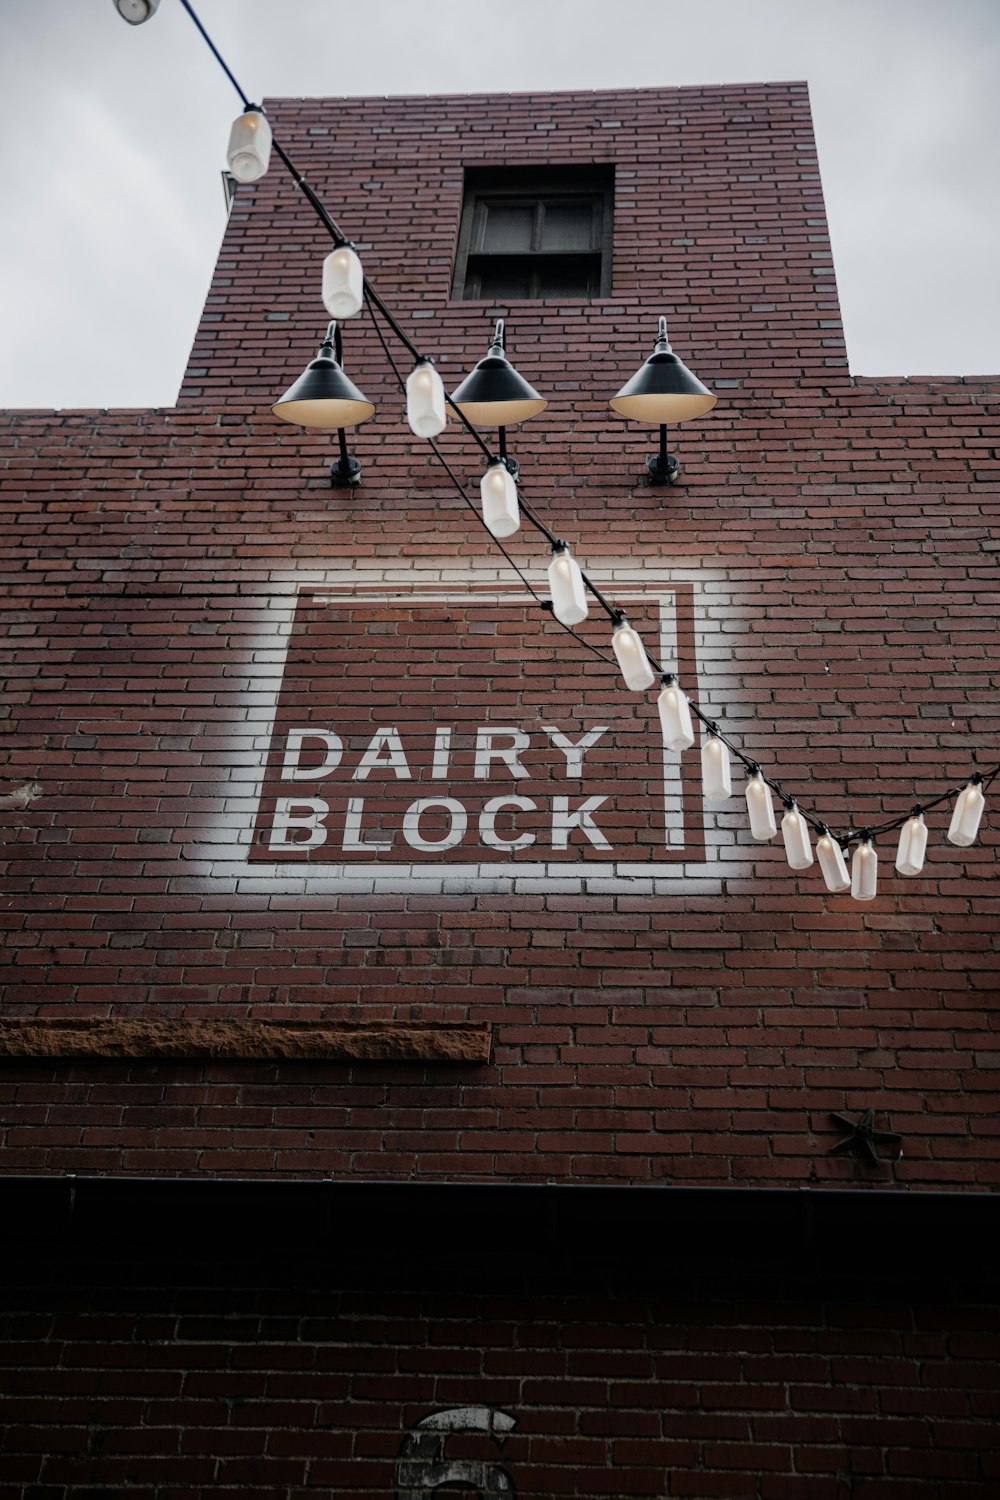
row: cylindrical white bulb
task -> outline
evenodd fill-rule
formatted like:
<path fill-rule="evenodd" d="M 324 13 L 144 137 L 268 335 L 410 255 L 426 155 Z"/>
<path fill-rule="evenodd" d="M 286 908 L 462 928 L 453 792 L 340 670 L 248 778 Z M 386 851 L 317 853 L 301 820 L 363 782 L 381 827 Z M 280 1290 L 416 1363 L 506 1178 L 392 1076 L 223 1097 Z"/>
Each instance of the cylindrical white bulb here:
<path fill-rule="evenodd" d="M 331 318 L 341 320 L 357 315 L 361 311 L 364 295 L 364 274 L 360 260 L 355 251 L 346 245 L 340 245 L 326 256 L 323 263 L 322 282 L 322 301 Z"/>
<path fill-rule="evenodd" d="M 588 604 L 581 570 L 564 543 L 556 549 L 547 570 L 551 600 L 555 617 L 564 625 L 571 626 L 581 623 L 588 616 Z"/>
<path fill-rule="evenodd" d="M 444 431 L 446 424 L 445 397 L 444 387 L 440 376 L 432 364 L 427 361 L 422 361 L 414 367 L 406 381 L 407 419 L 413 434 L 422 438 L 434 438 Z"/>
<path fill-rule="evenodd" d="M 807 823 L 794 801 L 782 818 L 781 829 L 788 863 L 793 870 L 802 870 L 812 866 L 813 856 Z"/>
<path fill-rule="evenodd" d="M 115 0 L 116 8 L 125 20 L 134 25 L 141 24 L 150 18 L 158 8 L 159 0 Z"/>
<path fill-rule="evenodd" d="M 980 782 L 972 780 L 963 789 L 956 802 L 947 837 L 950 842 L 961 847 L 967 847 L 973 844 L 977 835 L 985 804 L 985 799 Z"/>
<path fill-rule="evenodd" d="M 688 697 L 674 680 L 664 684 L 657 701 L 665 748 L 675 752 L 680 752 L 692 746 L 695 739 Z"/>
<path fill-rule="evenodd" d="M 928 830 L 922 814 L 916 813 L 902 826 L 895 864 L 896 871 L 904 876 L 916 876 L 922 872 L 928 838 Z"/>
<path fill-rule="evenodd" d="M 519 530 L 520 516 L 515 481 L 504 464 L 497 463 L 490 466 L 482 477 L 480 486 L 484 521 L 492 534 L 498 538 L 504 538 Z"/>
<path fill-rule="evenodd" d="M 873 842 L 867 838 L 856 847 L 852 856 L 851 869 L 851 895 L 858 900 L 870 900 L 876 897 L 877 871 L 877 855 Z"/>
<path fill-rule="evenodd" d="M 821 871 L 828 890 L 835 893 L 842 893 L 850 889 L 852 883 L 839 841 L 824 832 L 817 842 L 817 855 Z"/>
<path fill-rule="evenodd" d="M 627 621 L 622 620 L 614 629 L 612 639 L 612 646 L 627 686 L 632 690 L 640 691 L 652 686 L 655 681 L 655 674 L 651 666 L 639 635 Z"/>
<path fill-rule="evenodd" d="M 772 799 L 770 790 L 763 778 L 762 773 L 758 770 L 747 779 L 745 793 L 749 817 L 751 836 L 757 841 L 768 841 L 776 835 L 777 829 Z"/>
<path fill-rule="evenodd" d="M 707 801 L 724 801 L 732 795 L 731 767 L 728 749 L 721 739 L 712 732 L 703 738 L 701 754 L 703 786 L 703 794 Z"/>
<path fill-rule="evenodd" d="M 227 152 L 227 158 L 230 169 L 238 181 L 245 183 L 256 181 L 263 177 L 268 169 L 272 140 L 271 126 L 261 111 L 249 110 L 235 119 L 232 127 Z"/>

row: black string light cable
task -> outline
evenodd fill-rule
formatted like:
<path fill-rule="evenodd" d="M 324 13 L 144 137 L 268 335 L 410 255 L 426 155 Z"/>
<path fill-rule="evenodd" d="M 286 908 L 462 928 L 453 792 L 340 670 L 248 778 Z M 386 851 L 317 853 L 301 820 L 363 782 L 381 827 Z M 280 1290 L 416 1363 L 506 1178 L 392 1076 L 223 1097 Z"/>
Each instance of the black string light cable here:
<path fill-rule="evenodd" d="M 401 387 L 405 392 L 405 382 L 375 316 L 375 308 L 384 317 L 390 328 L 416 362 L 429 360 L 411 340 L 366 275 L 364 279 L 364 293 L 379 341 Z M 298 187 L 310 203 L 337 246 L 350 245 L 348 238 L 284 149 L 272 130 L 272 147 Z M 548 602 L 542 599 L 508 551 L 486 526 L 476 506 L 470 499 L 463 484 L 453 472 L 434 440 L 428 440 L 436 457 L 448 473 L 460 495 L 537 602 L 551 612 Z M 252 103 L 212 40 L 189 0 L 180 1 L 239 96 L 245 110 L 261 109 Z M 450 396 L 445 399 L 491 464 L 501 462 L 472 422 Z M 625 618 L 624 612 L 608 600 L 581 567 L 582 582 L 615 626 Z M 559 539 L 528 503 L 519 484 L 519 507 L 532 526 L 555 548 Z M 612 658 L 579 635 L 571 626 L 562 625 L 564 629 L 590 652 L 612 665 Z M 714 732 L 747 768 L 755 764 L 729 737 L 721 734 L 716 726 Z M 645 653 L 654 671 L 663 675 L 665 670 L 644 645 Z M 691 707 L 701 722 L 709 727 L 714 723 L 692 702 Z M 787 801 L 787 797 L 775 783 L 768 783 Z"/>
<path fill-rule="evenodd" d="M 964 782 L 932 798 L 914 805 L 909 813 L 905 814 L 883 824 L 861 828 L 852 828 L 845 835 L 837 836 L 841 845 L 845 847 L 855 840 L 867 838 L 876 839 L 902 827 L 914 816 L 920 816 L 960 794 L 968 783 Z M 1000 773 L 1000 763 L 984 771 L 976 773 L 979 777 L 983 790 L 988 790 L 993 781 Z"/>
<path fill-rule="evenodd" d="M 723 730 L 718 723 L 689 698 L 690 710 L 703 726 L 724 744 L 750 775 L 757 775 L 778 797 L 786 809 L 795 807 L 818 834 L 836 838 L 842 849 L 862 838 L 876 839 L 903 826 L 911 816 L 921 815 L 955 796 L 963 789 L 959 786 L 914 807 L 910 813 L 876 826 L 849 830 L 844 836 L 833 833 L 821 817 L 802 806 Z M 463 500 L 537 602 L 551 614 L 551 601 L 542 599 L 512 556 L 486 525 L 478 508 L 468 495 L 465 487 L 444 456 L 436 440 L 430 439 L 429 445 Z M 553 546 L 559 545 L 557 537 L 526 501 L 520 482 L 518 488 L 519 508 L 529 522 Z M 380 343 L 401 391 L 405 393 L 405 379 L 389 347 L 376 315 L 373 301 L 369 301 L 369 313 Z M 623 612 L 610 603 L 581 567 L 581 578 L 614 625 L 624 618 Z M 578 643 L 608 664 L 614 665 L 613 659 L 579 634 L 576 630 L 553 617 Z M 643 648 L 652 668 L 663 678 L 673 677 L 648 648 Z M 1000 765 L 983 775 L 983 785 L 987 789 L 1000 770 Z"/>
<path fill-rule="evenodd" d="M 308 200 L 336 246 L 354 246 L 279 141 L 272 128 L 271 144 L 273 149 L 288 171 L 296 186 Z M 252 102 L 218 50 L 189 0 L 179 0 L 238 95 L 245 110 L 265 113 L 261 106 Z M 416 363 L 428 360 L 410 338 L 366 274 L 364 284 L 366 293 Z M 491 464 L 500 460 L 473 424 L 451 397 L 446 396 L 447 402 Z"/>
<path fill-rule="evenodd" d="M 905 825 L 913 816 L 920 816 L 965 791 L 971 782 L 986 790 L 1000 773 L 1000 763 L 983 771 L 976 770 L 968 781 L 914 806 L 912 812 L 877 825 L 848 829 L 847 833 L 836 835 L 818 815 L 802 807 L 776 780 L 765 775 L 759 763 L 745 752 L 722 728 L 691 699 L 687 699 L 688 708 L 710 735 L 721 742 L 751 776 L 757 777 L 780 798 L 786 809 L 796 808 L 803 819 L 822 835 L 836 840 L 842 850 L 859 840 L 872 841 Z M 364 277 L 364 295 L 380 344 L 404 393 L 406 385 L 376 316 L 376 310 L 416 363 L 431 362 L 409 337 L 368 277 Z M 272 132 L 272 147 L 338 247 L 353 245 Z M 492 532 L 434 439 L 427 441 L 454 486 L 536 602 L 551 614 L 551 602 L 542 598 L 513 557 Z M 238 95 L 246 111 L 261 109 L 252 103 L 211 38 L 189 0 L 179 0 Z M 502 462 L 460 407 L 446 393 L 445 401 L 492 466 Z M 625 612 L 610 602 L 583 569 L 579 573 L 584 586 L 616 627 L 625 621 Z M 518 485 L 518 503 L 523 515 L 554 549 L 561 545 L 557 537 L 526 500 L 522 485 Z M 561 621 L 556 621 L 585 648 L 610 665 L 613 659 Z M 676 680 L 642 642 L 642 649 L 652 671 L 659 673 L 665 683 Z"/>

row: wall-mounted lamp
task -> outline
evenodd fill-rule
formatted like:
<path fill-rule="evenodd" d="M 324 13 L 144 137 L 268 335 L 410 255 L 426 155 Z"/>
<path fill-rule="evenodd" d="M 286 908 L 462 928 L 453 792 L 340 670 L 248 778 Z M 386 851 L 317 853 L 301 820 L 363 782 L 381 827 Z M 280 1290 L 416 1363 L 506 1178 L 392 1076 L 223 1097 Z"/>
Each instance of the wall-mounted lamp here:
<path fill-rule="evenodd" d="M 452 400 L 472 424 L 498 428 L 499 457 L 515 481 L 519 471 L 517 461 L 506 454 L 506 427 L 527 421 L 541 413 L 549 405 L 519 373 L 505 357 L 505 320 L 496 321 L 494 339 L 486 355 L 452 394 Z"/>
<path fill-rule="evenodd" d="M 362 468 L 357 459 L 348 453 L 345 429 L 362 424 L 374 414 L 375 408 L 346 375 L 343 369 L 342 337 L 337 323 L 332 320 L 317 356 L 272 408 L 273 413 L 283 420 L 313 430 L 337 430 L 340 448 L 340 459 L 331 466 L 331 485 L 357 485 Z"/>
<path fill-rule="evenodd" d="M 679 477 L 680 467 L 676 458 L 666 452 L 666 425 L 686 421 L 705 414 L 713 408 L 717 399 L 687 368 L 672 351 L 667 334 L 666 317 L 660 317 L 658 335 L 653 354 L 609 403 L 612 409 L 631 420 L 658 425 L 660 429 L 660 449 L 647 462 L 651 484 L 674 484 Z"/>

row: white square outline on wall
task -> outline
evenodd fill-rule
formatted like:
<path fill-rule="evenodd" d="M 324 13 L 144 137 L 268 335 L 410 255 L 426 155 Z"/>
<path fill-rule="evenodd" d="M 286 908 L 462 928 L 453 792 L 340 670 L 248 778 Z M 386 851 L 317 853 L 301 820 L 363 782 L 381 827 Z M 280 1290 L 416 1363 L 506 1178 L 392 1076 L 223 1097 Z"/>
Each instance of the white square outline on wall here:
<path fill-rule="evenodd" d="M 235 881 L 238 892 L 307 893 L 311 894 L 401 890 L 426 893 L 468 891 L 569 891 L 642 893 L 662 888 L 674 890 L 696 872 L 698 890 L 705 890 L 707 869 L 702 850 L 690 864 L 683 860 L 605 863 L 524 861 L 422 863 L 306 863 L 249 859 L 278 711 L 289 642 L 300 596 L 310 592 L 318 603 L 351 606 L 366 603 L 404 606 L 421 603 L 525 605 L 525 592 L 497 586 L 494 581 L 449 569 L 449 592 L 443 592 L 443 580 L 398 583 L 395 587 L 367 580 L 331 581 L 329 575 L 295 580 L 294 595 L 280 616 L 281 653 L 272 634 L 267 643 L 274 658 L 267 673 L 247 673 L 254 706 L 252 714 L 256 770 L 229 787 L 228 804 L 240 813 L 240 828 L 234 847 L 232 813 L 223 818 L 228 842 L 215 841 L 224 828 L 216 821 L 208 842 L 194 841 L 188 848 L 211 886 L 215 879 Z M 656 654 L 668 666 L 677 661 L 676 588 L 691 579 L 625 579 L 617 569 L 616 601 L 621 604 L 657 602 L 661 618 Z M 678 759 L 664 750 L 663 811 L 667 847 L 684 850 L 684 790 Z"/>

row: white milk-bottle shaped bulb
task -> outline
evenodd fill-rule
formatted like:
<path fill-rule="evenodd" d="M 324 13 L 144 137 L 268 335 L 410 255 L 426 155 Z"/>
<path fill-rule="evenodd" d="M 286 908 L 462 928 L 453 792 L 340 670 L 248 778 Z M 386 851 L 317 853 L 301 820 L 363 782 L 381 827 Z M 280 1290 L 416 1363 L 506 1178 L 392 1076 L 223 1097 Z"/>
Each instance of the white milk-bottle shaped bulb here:
<path fill-rule="evenodd" d="M 669 673 L 662 678 L 663 684 L 657 702 L 665 748 L 678 753 L 692 746 L 695 739 L 689 700 L 674 677 Z"/>
<path fill-rule="evenodd" d="M 787 858 L 790 868 L 797 871 L 809 868 L 813 862 L 813 856 L 807 823 L 794 801 L 782 817 L 781 828 Z"/>
<path fill-rule="evenodd" d="M 819 864 L 827 889 L 834 893 L 842 893 L 851 889 L 851 879 L 839 841 L 824 830 L 817 842 L 816 849 Z"/>
<path fill-rule="evenodd" d="M 561 542 L 553 547 L 553 556 L 547 570 L 551 601 L 555 617 L 564 625 L 571 626 L 581 623 L 588 616 L 588 606 L 585 587 L 581 571 L 566 544 Z"/>
<path fill-rule="evenodd" d="M 985 801 L 980 778 L 975 777 L 970 780 L 957 799 L 947 836 L 948 840 L 956 846 L 965 847 L 971 846 L 976 838 L 984 808 Z"/>
<path fill-rule="evenodd" d="M 858 900 L 871 900 L 876 896 L 877 876 L 877 855 L 872 839 L 864 839 L 853 851 L 851 869 L 851 895 Z"/>
<path fill-rule="evenodd" d="M 622 672 L 627 687 L 637 692 L 652 686 L 655 681 L 655 674 L 650 664 L 640 637 L 623 617 L 613 631 L 612 646 Z"/>
<path fill-rule="evenodd" d="M 731 766 L 728 748 L 714 732 L 704 736 L 701 754 L 703 786 L 703 794 L 706 801 L 715 802 L 727 800 L 732 794 Z"/>
<path fill-rule="evenodd" d="M 758 768 L 747 780 L 745 791 L 751 835 L 757 841 L 768 841 L 776 835 L 777 828 L 771 792 Z"/>
<path fill-rule="evenodd" d="M 249 110 L 237 117 L 232 126 L 227 151 L 227 158 L 230 169 L 239 182 L 248 183 L 256 181 L 263 177 L 268 169 L 272 140 L 272 132 L 268 121 L 261 111 Z"/>
<path fill-rule="evenodd" d="M 428 439 L 438 436 L 446 427 L 445 390 L 440 376 L 430 361 L 422 360 L 414 368 L 406 380 L 407 419 L 410 427 L 415 436 Z"/>
<path fill-rule="evenodd" d="M 498 462 L 490 466 L 482 477 L 480 484 L 483 515 L 486 526 L 495 537 L 504 538 L 513 534 L 519 529 L 520 515 L 515 482 L 505 465 Z"/>
<path fill-rule="evenodd" d="M 322 301 L 331 318 L 339 321 L 357 315 L 361 310 L 364 298 L 364 275 L 361 262 L 355 251 L 348 245 L 339 245 L 326 256 L 323 263 L 322 280 Z"/>
<path fill-rule="evenodd" d="M 901 828 L 895 866 L 898 874 L 911 877 L 920 874 L 923 868 L 928 837 L 928 830 L 922 814 L 916 811 Z"/>

